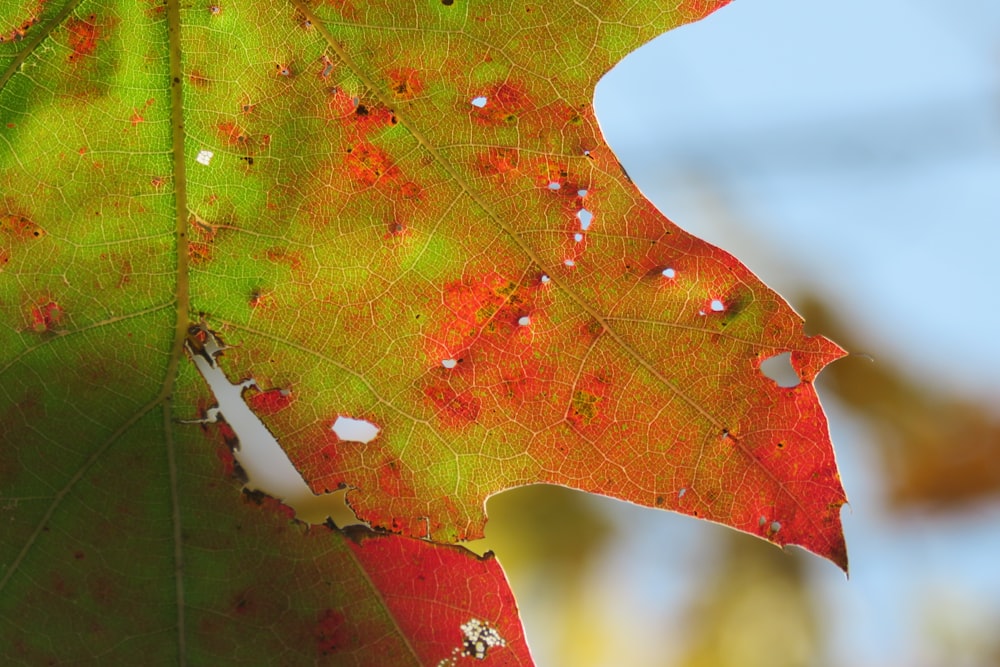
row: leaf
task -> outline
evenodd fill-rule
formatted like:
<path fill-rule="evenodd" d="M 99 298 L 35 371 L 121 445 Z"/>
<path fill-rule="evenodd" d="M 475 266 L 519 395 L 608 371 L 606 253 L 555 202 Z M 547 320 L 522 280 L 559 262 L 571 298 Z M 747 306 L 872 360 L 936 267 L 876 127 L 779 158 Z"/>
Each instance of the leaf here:
<path fill-rule="evenodd" d="M 348 486 L 351 505 L 372 526 L 444 543 L 481 536 L 486 495 L 534 481 L 556 483 L 721 522 L 780 544 L 797 543 L 847 568 L 838 510 L 845 500 L 812 379 L 843 350 L 824 338 L 804 336 L 801 318 L 730 255 L 692 237 L 661 216 L 633 187 L 602 138 L 590 104 L 596 79 L 631 49 L 674 25 L 700 18 L 726 2 L 691 0 L 681 4 L 476 3 L 463 0 L 306 4 L 55 3 L 26 0 L 0 10 L 0 184 L 0 319 L 0 474 L 5 532 L 0 548 L 0 631 L 19 662 L 87 656 L 103 663 L 144 651 L 198 663 L 236 656 L 285 658 L 337 645 L 332 661 L 401 665 L 379 641 L 409 646 L 413 664 L 476 652 L 466 642 L 472 618 L 487 622 L 507 643 L 486 658 L 501 665 L 528 663 L 507 587 L 494 561 L 398 536 L 373 537 L 355 546 L 317 526 L 305 531 L 266 513 L 284 506 L 259 494 L 247 504 L 197 419 L 212 402 L 187 353 L 209 329 L 229 345 L 218 362 L 232 378 L 253 378 L 264 391 L 246 398 L 318 493 Z M 780 388 L 761 372 L 760 363 L 788 351 L 800 384 Z M 394 607 L 393 596 L 416 576 L 435 583 L 415 596 L 421 611 Z M 372 425 L 375 438 L 337 435 L 338 418 Z"/>

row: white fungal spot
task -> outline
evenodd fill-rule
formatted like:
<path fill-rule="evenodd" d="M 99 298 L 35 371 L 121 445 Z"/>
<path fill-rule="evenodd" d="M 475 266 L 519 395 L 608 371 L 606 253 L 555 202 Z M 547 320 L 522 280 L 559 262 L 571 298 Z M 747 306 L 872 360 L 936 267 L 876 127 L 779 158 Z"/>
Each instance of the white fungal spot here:
<path fill-rule="evenodd" d="M 529 316 L 521 316 L 518 320 L 518 325 L 523 327 L 528 326 L 529 326 L 531 321 Z"/>
<path fill-rule="evenodd" d="M 574 233 L 574 238 L 575 242 L 580 243 L 583 239 L 583 234 L 579 233 Z"/>
<path fill-rule="evenodd" d="M 760 516 L 758 521 L 759 527 L 763 528 L 766 525 L 767 521 L 765 516 Z"/>
<path fill-rule="evenodd" d="M 676 277 L 676 270 L 670 267 L 666 267 L 668 268 L 663 269 L 661 273 L 665 278 L 672 279 Z"/>
<path fill-rule="evenodd" d="M 448 359 L 444 359 L 441 363 L 444 368 L 448 369 L 452 369 L 456 367 L 458 362 L 454 359 L 450 358 Z"/>
<path fill-rule="evenodd" d="M 568 267 L 572 267 L 575 266 L 575 261 L 571 259 L 565 259 L 564 261 L 564 265 Z"/>
<path fill-rule="evenodd" d="M 555 181 L 550 181 L 548 184 L 548 189 L 553 190 L 553 191 L 561 189 L 561 185 L 559 182 Z"/>
<path fill-rule="evenodd" d="M 358 442 L 364 444 L 369 443 L 377 437 L 380 431 L 380 428 L 367 420 L 338 416 L 331 428 L 338 438 L 343 441 Z"/>
<path fill-rule="evenodd" d="M 721 300 L 713 299 L 710 305 L 712 312 L 721 312 L 725 310 L 725 305 Z"/>
<path fill-rule="evenodd" d="M 208 166 L 210 162 L 214 155 L 213 151 L 205 150 L 200 150 L 196 157 L 196 162 L 197 162 L 203 165 Z"/>
<path fill-rule="evenodd" d="M 477 108 L 481 108 L 485 107 L 488 101 L 486 97 L 482 96 L 477 96 L 471 100 L 471 104 Z"/>
<path fill-rule="evenodd" d="M 593 219 L 593 214 L 588 210 L 584 208 L 579 210 L 576 214 L 576 216 L 579 220 L 581 229 L 585 231 L 588 230 Z"/>
<path fill-rule="evenodd" d="M 464 636 L 463 645 L 464 649 L 463 655 L 480 660 L 485 659 L 489 650 L 493 648 L 506 646 L 506 642 L 495 629 L 485 622 L 478 619 L 471 619 L 460 626 Z"/>
<path fill-rule="evenodd" d="M 781 528 L 781 524 L 777 521 L 773 521 L 770 525 L 770 529 L 772 533 L 777 533 Z"/>

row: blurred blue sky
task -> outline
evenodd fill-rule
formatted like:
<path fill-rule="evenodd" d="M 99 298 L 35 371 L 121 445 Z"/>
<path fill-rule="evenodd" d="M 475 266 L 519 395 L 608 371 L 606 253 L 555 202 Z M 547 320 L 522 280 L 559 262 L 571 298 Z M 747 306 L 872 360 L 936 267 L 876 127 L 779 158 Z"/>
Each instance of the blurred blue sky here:
<path fill-rule="evenodd" d="M 738 0 L 701 22 L 675 30 L 631 55 L 598 86 L 597 113 L 609 141 L 641 189 L 677 224 L 734 253 L 791 301 L 801 285 L 824 290 L 870 342 L 866 352 L 933 373 L 954 388 L 1000 389 L 1000 356 L 992 339 L 1000 321 L 996 291 L 1000 284 L 1000 33 L 1000 4 L 994 0 L 967 0 L 954 4 L 915 0 L 804 2 L 789 0 Z M 714 211 L 705 209 L 705 196 L 723 199 L 735 219 L 721 226 Z"/>
<path fill-rule="evenodd" d="M 615 152 L 641 190 L 681 226 L 735 254 L 793 303 L 808 289 L 825 294 L 875 358 L 904 367 L 916 377 L 1000 407 L 1000 354 L 996 340 L 1000 319 L 1000 1 L 983 0 L 943 3 L 926 0 L 844 0 L 824 3 L 795 0 L 738 0 L 704 21 L 674 31 L 633 53 L 599 84 L 596 102 L 599 120 Z M 838 665 L 980 665 L 960 650 L 945 655 L 928 631 L 928 609 L 947 616 L 954 637 L 1000 626 L 1000 506 L 984 506 L 969 514 L 901 519 L 883 508 L 878 465 L 867 429 L 826 395 L 835 445 L 852 506 L 843 512 L 852 563 L 851 581 L 817 558 L 811 568 Z M 684 628 L 669 625 L 696 594 L 694 574 L 711 562 L 716 529 L 690 519 L 602 500 L 622 533 L 595 573 L 603 583 L 595 590 L 624 646 L 650 644 L 650 664 L 667 665 Z M 524 606 L 525 623 L 540 666 L 562 664 L 548 651 L 542 611 Z M 640 612 L 617 624 L 613 620 L 631 608 Z"/>

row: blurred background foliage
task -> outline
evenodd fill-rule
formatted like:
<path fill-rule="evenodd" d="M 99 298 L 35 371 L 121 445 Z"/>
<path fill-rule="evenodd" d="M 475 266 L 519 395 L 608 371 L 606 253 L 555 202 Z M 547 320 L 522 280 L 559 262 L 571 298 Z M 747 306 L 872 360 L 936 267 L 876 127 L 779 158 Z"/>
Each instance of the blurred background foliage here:
<path fill-rule="evenodd" d="M 808 332 L 828 335 L 853 353 L 822 373 L 819 383 L 850 502 L 843 515 L 852 560 L 849 581 L 832 566 L 794 548 L 784 552 L 751 537 L 690 519 L 553 487 L 524 487 L 489 499 L 487 539 L 478 546 L 496 551 L 519 599 L 530 643 L 540 666 L 840 666 L 983 667 L 1000 664 L 1000 357 L 997 345 L 1000 219 L 1000 2 L 976 0 L 950 5 L 921 0 L 845 1 L 834 3 L 760 0 L 734 3 L 702 22 L 667 35 L 628 58 L 598 86 L 597 112 L 610 142 L 638 186 L 679 225 L 734 253 L 806 317 Z"/>

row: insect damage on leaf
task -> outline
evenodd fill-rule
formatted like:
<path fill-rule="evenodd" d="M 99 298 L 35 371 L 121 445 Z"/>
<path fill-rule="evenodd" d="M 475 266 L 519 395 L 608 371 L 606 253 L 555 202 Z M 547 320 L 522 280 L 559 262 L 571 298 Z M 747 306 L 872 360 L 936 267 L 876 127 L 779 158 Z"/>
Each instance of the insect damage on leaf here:
<path fill-rule="evenodd" d="M 510 592 L 496 562 L 427 542 L 475 538 L 483 532 L 485 496 L 532 482 L 561 484 L 721 522 L 779 544 L 800 544 L 847 567 L 838 511 L 845 500 L 813 378 L 843 351 L 824 338 L 804 336 L 801 318 L 732 257 L 673 226 L 631 185 L 602 136 L 590 102 L 596 80 L 628 52 L 674 25 L 706 15 L 724 2 L 596 3 L 586 18 L 567 0 L 518 7 L 462 0 L 421 3 L 140 3 L 109 0 L 96 8 L 25 1 L 0 12 L 0 47 L 11 65 L 1 85 L 0 313 L 12 326 L 0 328 L 0 421 L 5 497 L 37 499 L 17 506 L 0 546 L 0 642 L 27 664 L 70 662 L 82 654 L 126 664 L 139 635 L 146 650 L 176 661 L 437 664 L 443 660 L 530 664 Z M 352 509 L 373 527 L 423 539 L 371 534 L 348 544 L 319 507 L 310 526 L 289 519 L 289 487 L 256 488 L 272 467 L 286 470 L 295 492 Z M 775 384 L 761 363 L 787 351 L 797 386 Z M 278 463 L 248 462 L 260 442 L 280 454 Z"/>
<path fill-rule="evenodd" d="M 498 631 L 487 623 L 479 619 L 473 618 L 462 624 L 461 629 L 463 637 L 462 646 L 454 648 L 451 656 L 440 661 L 436 667 L 455 667 L 461 658 L 472 658 L 478 660 L 483 660 L 488 656 L 491 649 L 504 647 L 507 643 L 500 635 Z"/>

